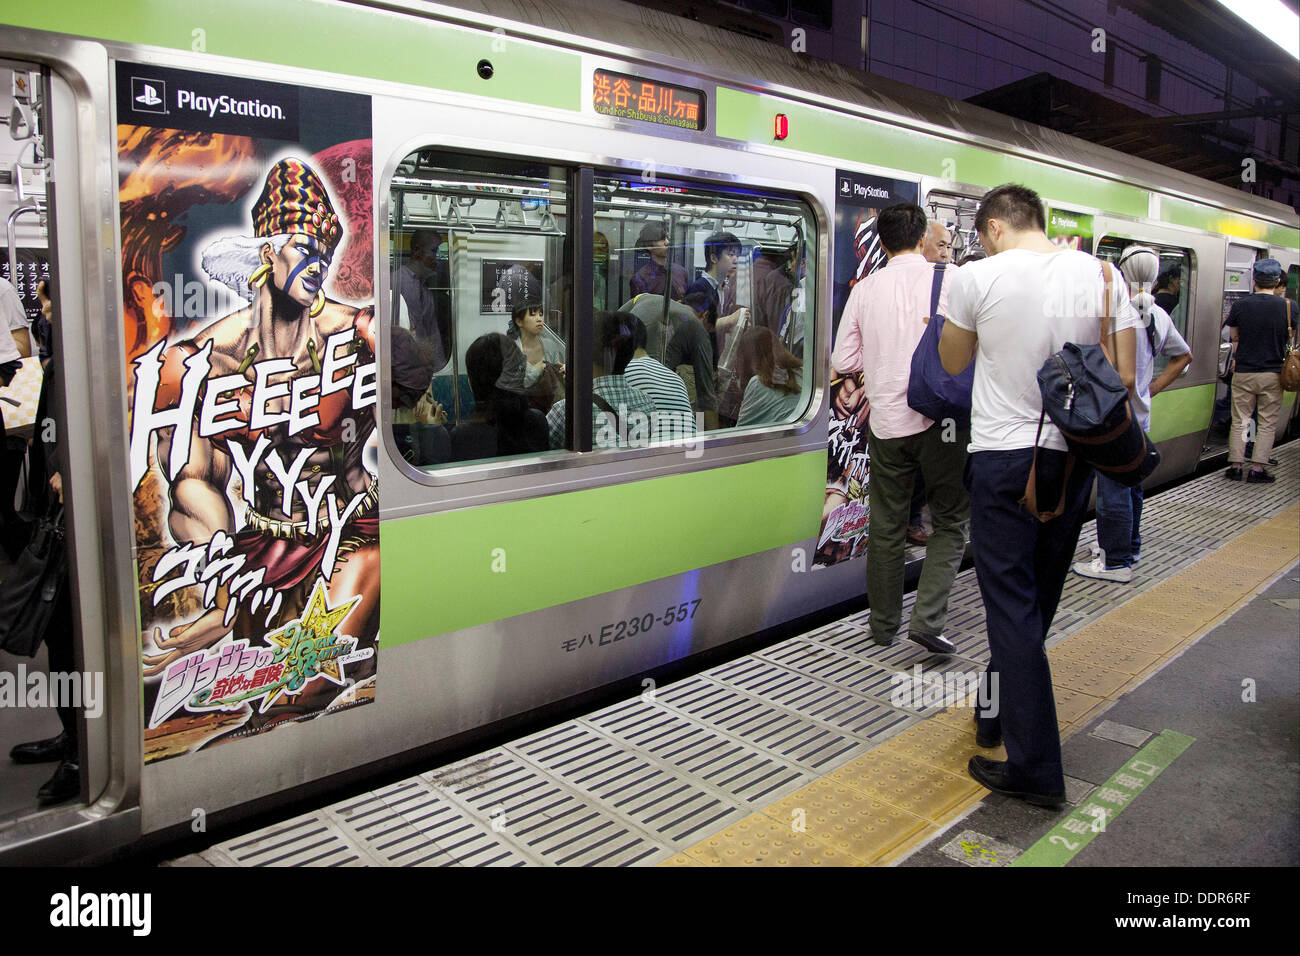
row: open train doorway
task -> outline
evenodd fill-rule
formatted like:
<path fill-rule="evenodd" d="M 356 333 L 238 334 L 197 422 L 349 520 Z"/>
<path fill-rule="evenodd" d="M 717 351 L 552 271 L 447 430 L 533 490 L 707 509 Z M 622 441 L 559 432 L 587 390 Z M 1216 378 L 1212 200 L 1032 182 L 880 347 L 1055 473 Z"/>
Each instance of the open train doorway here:
<path fill-rule="evenodd" d="M 60 301 L 55 262 L 49 71 L 37 64 L 0 58 L 0 219 L 5 225 L 0 264 L 0 434 L 0 844 L 44 810 L 80 804 L 86 797 L 84 720 L 103 708 L 103 675 L 84 671 L 65 517 L 66 441 L 69 427 L 58 382 Z"/>

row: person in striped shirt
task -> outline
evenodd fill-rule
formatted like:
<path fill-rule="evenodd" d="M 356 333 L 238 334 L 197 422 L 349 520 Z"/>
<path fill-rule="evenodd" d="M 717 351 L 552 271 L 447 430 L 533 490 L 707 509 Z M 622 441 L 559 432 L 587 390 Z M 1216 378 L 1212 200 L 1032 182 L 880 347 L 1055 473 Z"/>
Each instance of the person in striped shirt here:
<path fill-rule="evenodd" d="M 648 397 L 655 407 L 651 440 L 655 443 L 693 437 L 698 433 L 695 417 L 684 382 L 676 373 L 650 356 L 647 351 L 647 327 L 638 317 L 628 316 L 635 324 L 635 352 L 624 373 L 625 382 Z"/>
<path fill-rule="evenodd" d="M 593 363 L 592 406 L 593 446 L 598 449 L 647 446 L 653 438 L 654 406 L 649 397 L 625 382 L 624 373 L 635 352 L 635 317 L 627 313 L 596 312 L 595 318 L 595 354 Z M 567 399 L 559 399 L 546 415 L 552 449 L 566 448 L 565 432 Z"/>

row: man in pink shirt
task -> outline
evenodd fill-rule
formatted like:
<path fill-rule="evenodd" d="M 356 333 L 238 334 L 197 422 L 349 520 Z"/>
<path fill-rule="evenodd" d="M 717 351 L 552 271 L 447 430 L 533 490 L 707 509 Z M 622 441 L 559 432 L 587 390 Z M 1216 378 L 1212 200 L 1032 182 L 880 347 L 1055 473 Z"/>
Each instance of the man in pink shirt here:
<path fill-rule="evenodd" d="M 935 653 L 950 654 L 956 649 L 943 635 L 949 592 L 964 550 L 970 504 L 962 480 L 969 430 L 952 421 L 934 422 L 911 409 L 906 402 L 911 360 L 929 315 L 935 268 L 922 254 L 927 227 L 925 212 L 916 204 L 896 204 L 879 213 L 876 230 L 888 258 L 887 265 L 854 285 L 844 310 L 831 360 L 836 375 L 864 372 L 864 388 L 857 394 L 869 402 L 868 441 L 870 459 L 869 494 L 870 520 L 866 574 L 872 638 L 878 645 L 892 645 L 901 622 L 906 530 L 914 482 L 919 472 L 924 481 L 933 524 L 909 628 L 909 638 Z M 945 311 L 949 267 L 940 276 L 939 315 Z"/>

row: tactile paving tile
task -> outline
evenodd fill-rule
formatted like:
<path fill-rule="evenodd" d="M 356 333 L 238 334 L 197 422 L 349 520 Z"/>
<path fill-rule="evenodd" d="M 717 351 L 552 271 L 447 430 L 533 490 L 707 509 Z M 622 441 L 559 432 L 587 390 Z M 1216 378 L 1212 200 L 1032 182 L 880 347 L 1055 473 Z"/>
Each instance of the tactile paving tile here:
<path fill-rule="evenodd" d="M 789 824 L 783 824 L 761 813 L 756 813 L 686 850 L 687 854 L 709 866 L 853 866 L 862 862 L 849 854 L 832 848 L 792 829 Z"/>
<path fill-rule="evenodd" d="M 765 814 L 788 828 L 803 826 L 805 835 L 862 863 L 872 863 L 927 826 L 927 820 L 918 814 L 905 811 L 896 804 L 877 799 L 857 788 L 845 785 L 834 775 L 814 782 L 766 809 Z"/>
<path fill-rule="evenodd" d="M 906 732 L 883 743 L 877 750 L 897 754 L 919 763 L 934 766 L 958 775 L 963 774 L 972 754 L 981 752 L 975 745 L 973 725 L 965 731 L 934 721 L 928 721 L 910 728 Z"/>
<path fill-rule="evenodd" d="M 1161 655 L 1127 647 L 1098 636 L 1084 634 L 1068 639 L 1047 651 L 1054 674 L 1059 661 L 1070 662 L 1083 667 L 1097 667 L 1122 672 L 1130 676 L 1146 673 L 1159 659 Z"/>
<path fill-rule="evenodd" d="M 1054 683 L 1053 690 L 1056 702 L 1056 709 L 1058 722 L 1064 724 L 1076 724 L 1105 701 L 1105 698 L 1092 695 L 1058 685 Z"/>
<path fill-rule="evenodd" d="M 1101 639 L 1136 650 L 1159 655 L 1165 654 L 1199 629 L 1203 622 L 1201 618 L 1180 620 L 1166 615 L 1146 614 L 1139 609 L 1130 606 L 1116 612 L 1097 624 L 1098 635 Z"/>
<path fill-rule="evenodd" d="M 1113 670 L 1093 664 L 1084 664 L 1072 659 L 1058 656 L 1051 658 L 1051 672 L 1053 685 L 1084 693 L 1099 698 L 1105 698 L 1128 682 L 1131 675 L 1123 671 Z"/>
<path fill-rule="evenodd" d="M 876 751 L 850 762 L 830 776 L 842 784 L 864 792 L 900 809 L 933 822 L 983 789 L 967 775 L 958 775 L 893 754 Z"/>

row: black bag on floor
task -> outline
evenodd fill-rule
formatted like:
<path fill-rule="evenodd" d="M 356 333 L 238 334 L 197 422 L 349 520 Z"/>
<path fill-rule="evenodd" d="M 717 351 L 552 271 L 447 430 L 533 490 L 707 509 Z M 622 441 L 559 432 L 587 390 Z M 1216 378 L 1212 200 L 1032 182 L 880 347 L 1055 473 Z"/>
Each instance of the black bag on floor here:
<path fill-rule="evenodd" d="M 56 505 L 55 510 L 37 520 L 30 540 L 0 584 L 0 649 L 20 656 L 33 657 L 45 638 L 59 602 L 64 601 L 67 584 L 67 554 L 64 536 L 62 506 Z"/>

